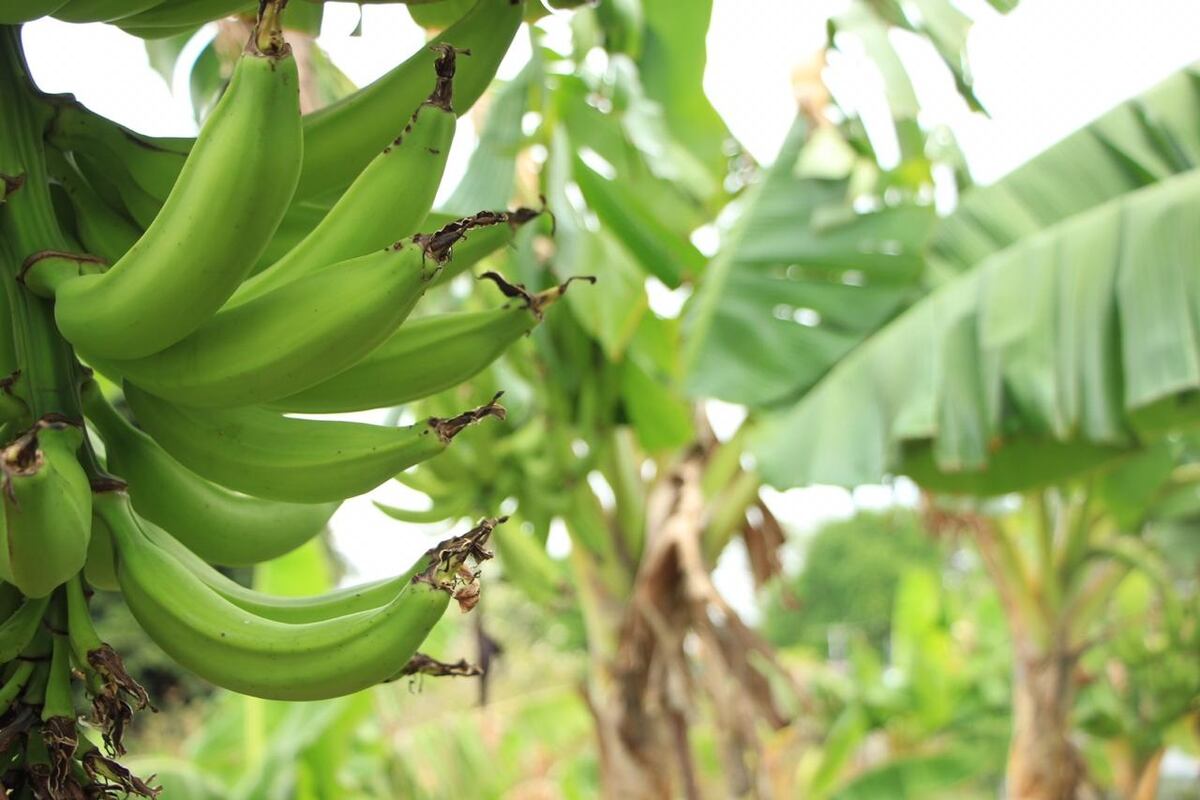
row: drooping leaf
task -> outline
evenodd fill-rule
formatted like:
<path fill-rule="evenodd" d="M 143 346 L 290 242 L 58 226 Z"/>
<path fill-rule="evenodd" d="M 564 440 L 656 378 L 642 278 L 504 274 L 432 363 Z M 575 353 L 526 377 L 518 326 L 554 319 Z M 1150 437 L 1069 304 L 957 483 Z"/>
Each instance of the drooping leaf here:
<path fill-rule="evenodd" d="M 958 273 L 980 262 L 983 258 L 1049 226 L 1146 185 L 1200 166 L 1200 65 L 1194 65 L 1174 75 L 1142 95 L 1122 103 L 1021 166 L 995 184 L 968 192 L 952 216 L 939 225 L 930 248 L 931 267 L 943 275 Z"/>
<path fill-rule="evenodd" d="M 414 22 L 424 28 L 431 30 L 442 30 L 448 27 L 464 16 L 475 4 L 476 0 L 441 0 L 441 2 L 431 3 L 409 4 L 406 7 Z"/>
<path fill-rule="evenodd" d="M 1063 479 L 1138 444 L 1140 437 L 1197 420 L 1195 404 L 1188 401 L 1200 386 L 1200 279 L 1200 235 L 1191 220 L 1200 208 L 1200 170 L 1129 192 L 1070 217 L 995 254 L 918 303 L 851 354 L 790 411 L 764 427 L 756 448 L 765 477 L 780 486 L 825 481 L 852 485 L 873 481 L 890 472 L 907 471 L 934 488 L 982 493 L 1010 491 Z M 965 418 L 977 431 L 970 437 L 955 436 Z M 987 447 L 982 453 L 979 439 L 985 432 Z"/>

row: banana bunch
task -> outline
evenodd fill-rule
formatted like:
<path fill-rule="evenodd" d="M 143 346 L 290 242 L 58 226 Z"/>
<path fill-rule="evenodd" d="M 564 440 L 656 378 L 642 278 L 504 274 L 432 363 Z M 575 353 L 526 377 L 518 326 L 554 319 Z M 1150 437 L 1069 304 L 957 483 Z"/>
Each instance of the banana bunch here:
<path fill-rule="evenodd" d="M 343 695 L 411 673 L 470 674 L 467 665 L 443 665 L 416 650 L 453 601 L 465 612 L 479 600 L 478 570 L 499 519 L 488 508 L 465 534 L 448 538 L 387 580 L 307 598 L 280 598 L 233 583 L 217 567 L 248 566 L 285 554 L 320 533 L 339 504 L 419 464 L 489 462 L 488 443 L 456 438 L 486 419 L 504 425 L 495 361 L 536 327 L 568 285 L 532 292 L 485 271 L 503 296 L 471 311 L 443 312 L 420 301 L 546 218 L 533 209 L 486 210 L 459 219 L 431 212 L 458 118 L 483 93 L 520 23 L 524 7 L 514 0 L 479 0 L 434 41 L 378 81 L 324 110 L 300 116 L 297 69 L 280 27 L 286 0 L 264 0 L 227 88 L 195 139 L 152 139 L 129 131 L 65 97 L 40 93 L 27 76 L 17 28 L 0 28 L 0 435 L 0 778 L 4 788 L 40 798 L 155 796 L 156 790 L 117 764 L 125 728 L 150 699 L 93 627 L 87 600 L 93 590 L 120 592 L 140 625 L 175 661 L 216 685 L 264 698 L 307 701 Z M 229 0 L 72 0 L 28 5 L 0 23 L 52 12 L 66 20 L 117 20 L 130 30 L 168 30 L 245 8 Z M 438 403 L 436 412 L 406 425 L 362 423 L 312 416 L 400 406 L 445 393 L 482 373 L 497 384 L 469 407 Z M 72 682 L 82 679 L 103 748 L 79 735 Z"/>

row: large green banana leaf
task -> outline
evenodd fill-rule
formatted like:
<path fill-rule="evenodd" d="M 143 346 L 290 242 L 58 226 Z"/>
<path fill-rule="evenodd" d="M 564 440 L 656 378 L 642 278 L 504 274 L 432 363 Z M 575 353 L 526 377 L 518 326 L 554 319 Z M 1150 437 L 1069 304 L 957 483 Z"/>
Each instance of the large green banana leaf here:
<path fill-rule="evenodd" d="M 921 293 L 919 282 L 923 266 L 920 250 L 935 220 L 931 206 L 907 203 L 860 214 L 851 208 L 848 177 L 822 177 L 805 171 L 809 125 L 799 117 L 774 164 L 744 198 L 740 216 L 708 268 L 688 312 L 688 328 L 684 343 L 690 392 L 757 407 L 792 401 L 816 382 L 829 367 Z M 828 150 L 815 160 L 829 160 Z"/>
<path fill-rule="evenodd" d="M 1088 125 L 1070 135 L 992 185 L 969 192 L 951 217 L 940 224 L 930 248 L 930 266 L 942 272 L 960 272 L 978 263 L 988 255 L 1071 216 L 1169 176 L 1200 166 L 1200 65 L 1193 65 L 1164 81 L 1141 96 L 1122 103 Z"/>
<path fill-rule="evenodd" d="M 931 253 L 946 275 L 962 271 L 856 348 L 790 410 L 768 420 L 754 446 L 765 478 L 779 487 L 817 482 L 856 485 L 902 471 L 937 489 L 987 494 L 1011 491 L 1059 480 L 1134 448 L 1147 438 L 1197 419 L 1196 391 L 1200 384 L 1200 169 L 1200 83 L 1193 67 L 1107 114 L 992 186 L 967 195 L 960 210 L 938 227 Z"/>

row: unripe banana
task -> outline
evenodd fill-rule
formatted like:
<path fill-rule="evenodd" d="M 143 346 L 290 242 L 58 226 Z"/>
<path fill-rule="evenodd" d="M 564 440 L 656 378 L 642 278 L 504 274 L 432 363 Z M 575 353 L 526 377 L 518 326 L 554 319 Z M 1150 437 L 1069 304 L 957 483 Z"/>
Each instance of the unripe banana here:
<path fill-rule="evenodd" d="M 70 0 L 51 16 L 63 21 L 77 23 L 100 22 L 111 22 L 143 12 L 162 4 L 165 0 Z"/>
<path fill-rule="evenodd" d="M 194 472 L 231 489 L 266 498 L 306 504 L 339 500 L 366 492 L 406 468 L 441 453 L 463 428 L 486 417 L 503 417 L 504 410 L 494 402 L 449 419 L 432 418 L 412 426 L 398 428 L 349 422 L 293 418 L 255 407 L 226 410 L 197 410 L 171 404 L 127 383 L 125 393 L 138 421 L 170 454 Z"/>
<path fill-rule="evenodd" d="M 423 48 L 403 63 L 367 87 L 307 116 L 305 122 L 305 162 L 297 192 L 298 199 L 310 198 L 343 188 L 391 141 L 412 112 L 430 93 L 435 83 L 433 70 L 434 52 Z M 488 87 L 520 24 L 523 4 L 520 0 L 480 0 L 464 18 L 437 37 L 434 43 L 444 43 L 461 52 L 469 51 L 471 56 L 460 60 L 455 78 L 455 109 L 459 116 L 468 110 Z"/>
<path fill-rule="evenodd" d="M 108 264 L 103 258 L 83 253 L 44 250 L 34 254 L 25 260 L 18 277 L 28 290 L 41 297 L 53 297 L 55 287 L 68 280 L 86 275 L 101 275 Z"/>
<path fill-rule="evenodd" d="M 451 100 L 456 53 L 444 46 L 436 64 L 438 82 L 434 92 L 417 110 L 403 132 L 367 166 L 311 232 L 281 259 L 245 282 L 230 299 L 229 304 L 235 305 L 260 296 L 271 289 L 319 270 L 330 264 L 363 255 L 413 234 L 428 214 L 441 181 L 456 125 Z"/>
<path fill-rule="evenodd" d="M 496 535 L 493 543 L 506 577 L 534 603 L 549 604 L 561 599 L 567 589 L 563 566 L 549 557 L 543 546 L 519 525 L 510 525 Z"/>
<path fill-rule="evenodd" d="M 0 452 L 0 468 L 3 472 L 3 500 L 5 519 L 0 555 L 12 583 L 29 597 L 44 597 L 81 569 L 86 561 L 91 525 L 91 494 L 87 478 L 76 456 L 83 435 L 80 428 L 60 420 L 43 419 L 32 429 Z"/>
<path fill-rule="evenodd" d="M 257 274 L 277 261 L 289 252 L 317 226 L 328 213 L 329 207 L 321 203 L 310 201 L 297 201 L 290 205 L 274 235 L 253 269 L 252 274 Z"/>
<path fill-rule="evenodd" d="M 423 46 L 419 51 L 373 83 L 304 118 L 304 149 L 301 176 L 294 199 L 307 200 L 343 190 L 392 139 L 435 86 L 434 52 Z M 187 150 L 187 140 L 144 137 L 97 118 L 86 124 L 80 121 L 91 113 L 73 104 L 60 104 L 62 112 L 74 118 L 54 122 L 48 135 L 50 141 L 64 150 L 88 149 L 102 142 L 112 155 L 131 169 L 136 179 L 152 196 L 165 197 L 182 165 L 181 153 Z M 438 36 L 432 44 L 445 44 L 472 55 L 459 61 L 455 81 L 455 111 L 462 116 L 487 89 L 520 24 L 522 0 L 480 0 L 467 16 Z M 125 31 L 147 38 L 170 34 L 171 28 L 158 29 L 134 25 L 132 18 L 121 21 Z"/>
<path fill-rule="evenodd" d="M 228 566 L 251 565 L 283 555 L 319 534 L 336 508 L 338 503 L 312 504 L 281 503 L 236 493 L 203 479 L 170 457 L 154 440 L 135 428 L 107 402 L 93 383 L 84 389 L 85 411 L 105 442 L 107 471 L 126 481 L 135 512 L 155 524 L 171 530 L 173 536 L 205 562 Z M 111 538 L 101 522 L 93 530 L 102 529 L 103 536 L 93 536 L 93 552 L 99 561 L 93 566 L 93 554 L 88 555 L 88 581 L 103 588 L 114 577 L 102 570 L 113 565 L 110 557 L 105 564 L 104 548 Z"/>
<path fill-rule="evenodd" d="M 65 191 L 74 213 L 75 233 L 80 242 L 89 254 L 100 257 L 111 264 L 122 258 L 141 236 L 142 230 L 104 201 L 62 154 L 48 148 L 47 153 L 48 166 L 53 178 Z"/>
<path fill-rule="evenodd" d="M 119 164 L 112 164 L 106 168 L 103 157 L 94 157 L 84 151 L 77 151 L 71 155 L 80 172 L 97 193 L 114 212 L 131 220 L 139 230 L 138 239 L 151 224 L 161 209 L 162 203 L 143 190 Z"/>
<path fill-rule="evenodd" d="M 329 267 L 242 304 L 223 310 L 189 337 L 159 353 L 137 360 L 97 360 L 86 347 L 79 348 L 80 356 L 105 372 L 116 374 L 161 397 L 191 407 L 229 408 L 271 401 L 311 386 L 351 366 L 387 339 L 403 323 L 435 274 L 446 251 L 433 251 L 410 241 Z"/>
<path fill-rule="evenodd" d="M 519 228 L 542 213 L 528 208 L 519 208 L 512 211 L 482 211 L 464 219 L 435 213 L 428 216 L 423 227 L 434 232 L 414 235 L 414 240 L 428 248 L 441 252 L 444 258 L 441 271 L 432 279 L 431 286 L 442 285 L 451 277 L 460 274 L 490 254 L 511 243 Z M 305 264 L 295 261 L 286 269 L 269 269 L 245 282 L 226 305 L 233 306 L 257 296 L 275 287 L 300 278 L 323 265 L 304 258 Z"/>
<path fill-rule="evenodd" d="M 411 580 L 414 575 L 429 565 L 420 561 L 411 566 L 409 570 L 395 577 L 382 579 L 358 586 L 334 590 L 317 596 L 299 597 L 276 596 L 248 588 L 226 577 L 168 533 L 153 525 L 145 525 L 144 530 L 154 543 L 166 551 L 220 596 L 244 610 L 271 620 L 292 623 L 305 623 L 331 619 L 380 607 L 392 601 Z"/>
<path fill-rule="evenodd" d="M 0 25 L 19 25 L 53 13 L 63 6 L 67 0 L 7 0 L 4 4 L 0 6 Z"/>
<path fill-rule="evenodd" d="M 194 33 L 198 26 L 194 24 L 187 24 L 175 26 L 138 26 L 124 23 L 120 26 L 124 32 L 136 37 L 146 40 L 156 40 L 176 37 Z"/>
<path fill-rule="evenodd" d="M 118 26 L 139 29 L 168 28 L 179 28 L 187 26 L 196 26 L 231 15 L 240 11 L 251 11 L 256 4 L 252 0 L 170 0 L 143 12 L 123 17 Z"/>
<path fill-rule="evenodd" d="M 169 195 L 195 143 L 193 138 L 144 136 L 88 109 L 73 99 L 54 97 L 49 100 L 53 110 L 53 118 L 46 133 L 46 140 L 59 149 L 72 152 L 83 168 L 81 157 L 97 161 L 104 174 L 121 173 L 150 197 L 149 202 L 161 205 Z M 105 197 L 111 203 L 113 197 Z"/>
<path fill-rule="evenodd" d="M 207 122 L 161 212 L 130 251 L 104 274 L 70 279 L 56 288 L 55 315 L 65 338 L 103 357 L 134 358 L 145 356 L 172 345 L 197 328 L 223 304 L 255 263 L 285 211 L 294 190 L 301 150 L 297 76 L 294 60 L 278 32 L 277 4 L 267 3 L 246 51 L 239 60 L 229 87 Z"/>
<path fill-rule="evenodd" d="M 101 518 L 93 512 L 91 535 L 86 562 L 82 573 L 87 582 L 91 586 L 104 591 L 119 591 L 120 587 L 116 577 L 115 562 L 115 547 L 112 540 L 112 535 Z"/>
<path fill-rule="evenodd" d="M 458 496 L 447 499 L 441 502 L 434 501 L 428 510 L 413 510 L 390 505 L 374 501 L 376 508 L 393 519 L 410 524 L 426 524 L 440 522 L 448 520 L 453 521 L 469 515 L 473 512 L 476 504 L 475 499 L 468 494 L 464 493 Z"/>
<path fill-rule="evenodd" d="M 244 694 L 273 699 L 308 700 L 331 698 L 363 689 L 389 678 L 406 663 L 445 611 L 452 594 L 460 592 L 462 568 L 469 558 L 482 559 L 489 555 L 481 546 L 492 527 L 488 525 L 442 544 L 426 557 L 430 563 L 390 603 L 379 608 L 319 622 L 295 624 L 282 623 L 249 613 L 221 597 L 145 534 L 146 523 L 138 519 L 119 492 L 97 497 L 97 505 L 114 533 L 118 550 L 118 573 L 126 603 L 145 631 L 176 661 L 206 680 Z"/>
<path fill-rule="evenodd" d="M 33 672 L 35 665 L 34 661 L 24 660 L 17 663 L 12 673 L 0 687 L 0 714 L 7 714 L 13 703 L 22 692 Z"/>
<path fill-rule="evenodd" d="M 442 314 L 416 319 L 400 327 L 389 340 L 346 370 L 315 386 L 271 403 L 270 407 L 294 412 L 331 413 L 390 407 L 432 395 L 466 381 L 495 360 L 512 344 L 539 324 L 544 309 L 565 292 L 566 284 L 534 296 L 504 282 L 508 290 L 518 295 L 501 308 L 480 312 Z"/>
<path fill-rule="evenodd" d="M 49 603 L 49 596 L 37 598 L 28 598 L 10 615 L 0 623 L 0 662 L 7 663 L 15 659 L 26 649 L 42 627 L 42 621 Z"/>
<path fill-rule="evenodd" d="M 17 587 L 7 582 L 0 582 L 0 620 L 6 619 L 22 604 L 25 599 Z"/>

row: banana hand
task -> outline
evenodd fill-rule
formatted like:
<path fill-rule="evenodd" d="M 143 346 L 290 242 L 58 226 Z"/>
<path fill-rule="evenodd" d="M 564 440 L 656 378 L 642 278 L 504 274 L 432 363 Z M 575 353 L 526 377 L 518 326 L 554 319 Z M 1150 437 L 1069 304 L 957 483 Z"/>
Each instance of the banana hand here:
<path fill-rule="evenodd" d="M 220 597 L 169 554 L 155 544 L 119 492 L 96 501 L 116 537 L 119 577 L 127 604 L 146 632 L 177 662 L 209 681 L 241 693 L 272 699 L 311 700 L 341 696 L 384 681 L 401 669 L 446 610 L 452 595 L 463 592 L 463 568 L 468 560 L 491 556 L 481 547 L 495 523 L 490 521 L 462 537 L 448 540 L 424 557 L 428 563 L 391 602 L 379 608 L 318 622 L 295 624 L 282 623 L 252 614 Z"/>

